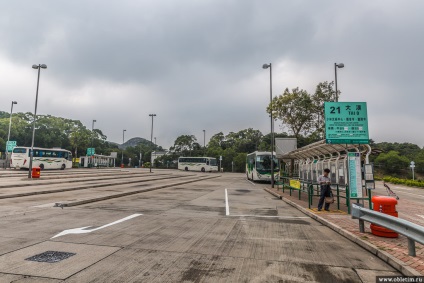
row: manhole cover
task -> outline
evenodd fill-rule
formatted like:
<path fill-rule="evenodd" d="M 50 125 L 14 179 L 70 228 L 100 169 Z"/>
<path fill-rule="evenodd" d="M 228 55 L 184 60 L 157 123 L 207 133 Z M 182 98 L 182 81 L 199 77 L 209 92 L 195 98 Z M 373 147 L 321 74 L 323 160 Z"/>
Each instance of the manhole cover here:
<path fill-rule="evenodd" d="M 46 252 L 36 255 L 33 256 L 26 259 L 25 260 L 40 262 L 42 262 L 53 263 L 61 261 L 75 255 L 75 253 L 62 252 L 58 251 L 46 251 Z"/>

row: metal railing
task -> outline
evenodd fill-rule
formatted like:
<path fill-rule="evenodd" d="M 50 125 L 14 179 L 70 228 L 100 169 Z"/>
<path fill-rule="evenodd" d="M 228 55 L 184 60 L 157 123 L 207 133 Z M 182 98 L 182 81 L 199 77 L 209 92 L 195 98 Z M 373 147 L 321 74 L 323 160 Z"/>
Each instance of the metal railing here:
<path fill-rule="evenodd" d="M 379 212 L 364 208 L 354 204 L 352 204 L 352 218 L 359 219 L 359 229 L 361 233 L 365 233 L 364 221 L 372 223 L 376 225 L 381 226 L 394 231 L 407 237 L 408 239 L 408 255 L 416 257 L 415 242 L 420 242 L 418 243 L 424 244 L 424 227 L 408 221 L 389 215 Z"/>

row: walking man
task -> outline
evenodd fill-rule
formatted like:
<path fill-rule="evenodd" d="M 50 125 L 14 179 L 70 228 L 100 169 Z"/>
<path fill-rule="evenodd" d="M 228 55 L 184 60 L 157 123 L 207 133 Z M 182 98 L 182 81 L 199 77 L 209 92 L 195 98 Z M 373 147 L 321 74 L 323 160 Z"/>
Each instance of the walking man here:
<path fill-rule="evenodd" d="M 331 181 L 329 177 L 328 176 L 330 172 L 331 171 L 328 168 L 324 169 L 324 174 L 319 176 L 317 181 L 320 185 L 321 189 L 319 202 L 318 205 L 318 211 L 321 211 L 324 203 L 325 197 L 330 197 L 331 195 L 331 186 L 330 188 Z M 330 203 L 325 203 L 324 211 L 329 211 L 329 209 Z"/>

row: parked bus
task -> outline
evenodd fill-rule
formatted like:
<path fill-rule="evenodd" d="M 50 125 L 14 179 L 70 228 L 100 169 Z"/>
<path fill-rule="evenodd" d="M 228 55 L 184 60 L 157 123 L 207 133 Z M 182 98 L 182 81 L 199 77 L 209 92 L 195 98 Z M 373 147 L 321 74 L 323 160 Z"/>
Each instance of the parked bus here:
<path fill-rule="evenodd" d="M 33 163 L 32 167 L 40 167 L 41 170 L 48 169 L 59 169 L 63 170 L 67 168 L 72 168 L 72 154 L 70 151 L 63 149 L 56 149 L 38 148 L 34 147 Z M 30 155 L 31 147 L 15 147 L 12 152 L 11 159 L 11 167 L 18 169 L 22 168 L 29 169 Z"/>
<path fill-rule="evenodd" d="M 271 152 L 263 152 L 255 151 L 255 152 L 248 154 L 246 160 L 246 171 L 247 179 L 255 181 L 271 181 Z M 274 180 L 279 179 L 279 173 L 280 169 L 279 166 L 279 162 L 276 158 L 274 152 Z"/>
<path fill-rule="evenodd" d="M 192 171 L 211 172 L 218 171 L 217 161 L 216 158 L 204 157 L 180 157 L 178 160 L 178 170 Z"/>

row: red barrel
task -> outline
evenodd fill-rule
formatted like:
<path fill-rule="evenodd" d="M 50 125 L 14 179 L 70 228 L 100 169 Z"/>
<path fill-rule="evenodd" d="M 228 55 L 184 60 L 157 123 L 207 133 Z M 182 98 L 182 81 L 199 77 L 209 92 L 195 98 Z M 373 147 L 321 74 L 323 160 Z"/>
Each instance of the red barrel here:
<path fill-rule="evenodd" d="M 395 198 L 384 196 L 373 196 L 371 200 L 373 204 L 373 210 L 376 211 L 390 215 L 396 217 L 398 217 L 398 212 L 396 211 L 396 207 L 397 201 Z M 383 237 L 392 238 L 397 238 L 399 234 L 395 232 L 386 228 L 373 224 L 370 225 L 370 226 L 372 234 Z"/>
<path fill-rule="evenodd" d="M 33 167 L 32 169 L 31 176 L 32 174 L 32 178 L 40 178 L 41 168 L 39 167 Z"/>

